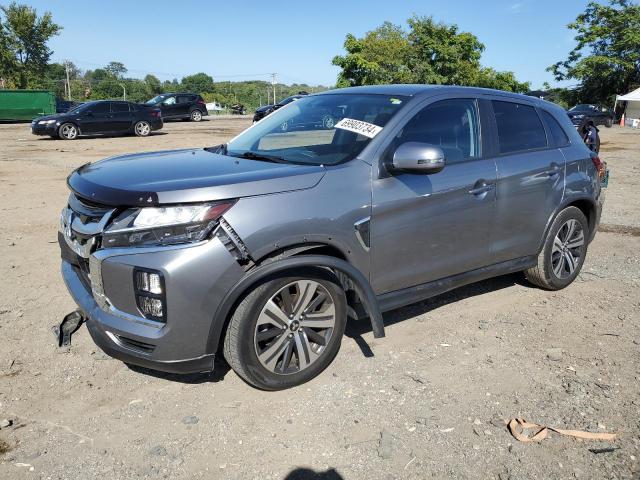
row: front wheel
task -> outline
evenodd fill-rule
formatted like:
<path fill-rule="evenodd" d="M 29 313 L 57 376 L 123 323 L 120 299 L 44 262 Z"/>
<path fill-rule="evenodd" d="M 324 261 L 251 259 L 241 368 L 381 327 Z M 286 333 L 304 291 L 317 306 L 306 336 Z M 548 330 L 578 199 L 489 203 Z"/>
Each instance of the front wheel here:
<path fill-rule="evenodd" d="M 538 256 L 537 266 L 525 270 L 525 274 L 528 281 L 540 287 L 550 290 L 558 290 L 566 287 L 577 277 L 583 265 L 587 251 L 587 240 L 589 236 L 589 229 L 587 219 L 581 210 L 575 207 L 568 207 L 559 213 L 550 228 L 542 250 Z"/>
<path fill-rule="evenodd" d="M 72 140 L 77 138 L 78 134 L 78 129 L 75 124 L 69 123 L 64 123 L 59 127 L 58 132 L 58 137 L 65 140 Z"/>
<path fill-rule="evenodd" d="M 347 304 L 345 294 L 336 276 L 328 270 L 317 268 L 306 268 L 284 273 L 256 287 L 245 296 L 234 312 L 227 329 L 224 342 L 224 356 L 236 373 L 251 385 L 264 390 L 281 390 L 305 383 L 320 374 L 333 360 L 339 349 L 347 318 Z"/>
<path fill-rule="evenodd" d="M 140 121 L 135 124 L 134 128 L 134 132 L 136 136 L 143 137 L 149 136 L 151 132 L 151 128 L 149 123 L 145 121 Z"/>
<path fill-rule="evenodd" d="M 193 110 L 190 115 L 190 117 L 191 121 L 198 122 L 200 122 L 201 121 L 203 116 L 201 111 L 197 110 Z"/>

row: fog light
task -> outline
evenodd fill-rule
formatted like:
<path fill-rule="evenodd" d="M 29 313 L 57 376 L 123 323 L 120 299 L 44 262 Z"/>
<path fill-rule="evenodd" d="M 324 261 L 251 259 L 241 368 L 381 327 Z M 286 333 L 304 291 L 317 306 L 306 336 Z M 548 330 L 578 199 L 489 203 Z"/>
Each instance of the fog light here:
<path fill-rule="evenodd" d="M 138 308 L 141 314 L 146 318 L 162 322 L 166 322 L 166 298 L 164 280 L 162 273 L 156 270 L 135 268 L 133 273 L 134 287 Z"/>
<path fill-rule="evenodd" d="M 149 316 L 159 318 L 163 318 L 163 303 L 161 299 L 148 297 L 139 295 L 137 298 L 139 307 L 142 312 L 145 316 Z"/>
<path fill-rule="evenodd" d="M 163 292 L 161 276 L 157 273 L 152 273 L 144 271 L 136 271 L 136 285 L 138 290 L 155 294 L 162 294 Z"/>

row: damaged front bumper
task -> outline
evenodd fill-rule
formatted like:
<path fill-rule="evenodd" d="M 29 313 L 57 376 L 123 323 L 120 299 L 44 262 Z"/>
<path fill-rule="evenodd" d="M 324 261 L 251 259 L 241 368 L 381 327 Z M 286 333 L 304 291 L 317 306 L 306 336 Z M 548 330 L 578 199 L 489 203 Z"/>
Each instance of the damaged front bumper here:
<path fill-rule="evenodd" d="M 213 371 L 216 344 L 212 346 L 209 338 L 213 323 L 225 321 L 214 317 L 220 303 L 226 294 L 245 272 L 234 257 L 217 237 L 199 244 L 152 248 L 118 248 L 97 250 L 86 261 L 70 248 L 64 237 L 61 233 L 58 239 L 62 250 L 62 275 L 70 293 L 86 317 L 86 325 L 95 343 L 110 356 L 135 365 L 173 373 L 189 373 Z M 135 299 L 134 268 L 147 268 L 162 272 L 166 287 L 166 323 L 145 318 L 138 309 Z"/>

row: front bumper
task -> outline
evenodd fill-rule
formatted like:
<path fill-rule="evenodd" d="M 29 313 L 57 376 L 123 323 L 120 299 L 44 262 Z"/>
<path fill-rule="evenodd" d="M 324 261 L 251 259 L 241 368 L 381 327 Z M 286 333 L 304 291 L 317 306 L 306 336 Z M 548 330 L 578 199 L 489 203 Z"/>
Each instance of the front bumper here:
<path fill-rule="evenodd" d="M 62 275 L 70 293 L 87 318 L 87 327 L 95 343 L 107 354 L 124 362 L 157 370 L 175 373 L 193 373 L 213 370 L 215 351 L 208 351 L 208 342 L 213 322 L 225 320 L 214 318 L 214 313 L 225 295 L 245 272 L 216 237 L 197 245 L 149 249 L 145 248 L 107 249 L 96 251 L 89 260 L 89 273 L 80 265 L 74 265 L 73 255 L 66 251 L 61 238 L 63 252 Z M 137 311 L 133 288 L 133 267 L 150 268 L 161 271 L 165 278 L 167 306 L 166 324 L 146 319 Z"/>
<path fill-rule="evenodd" d="M 35 123 L 31 123 L 31 130 L 32 134 L 37 135 L 42 135 L 53 136 L 57 135 L 57 130 L 59 126 L 58 122 L 47 124 L 42 125 Z"/>

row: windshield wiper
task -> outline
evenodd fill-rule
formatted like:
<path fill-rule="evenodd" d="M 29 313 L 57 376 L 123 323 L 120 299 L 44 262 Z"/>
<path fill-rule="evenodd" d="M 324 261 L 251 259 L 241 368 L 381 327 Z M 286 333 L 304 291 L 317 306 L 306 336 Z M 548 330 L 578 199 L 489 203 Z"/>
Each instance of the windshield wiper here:
<path fill-rule="evenodd" d="M 216 145 L 209 147 L 204 148 L 205 151 L 218 154 L 225 155 L 227 154 L 227 144 L 218 144 L 220 145 Z"/>
<path fill-rule="evenodd" d="M 259 153 L 251 151 L 246 151 L 239 155 L 230 155 L 235 156 L 242 158 L 261 161 L 266 161 L 276 163 L 290 163 L 282 157 L 278 156 L 270 155 L 266 155 Z"/>

